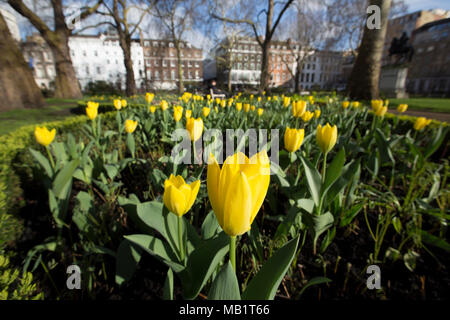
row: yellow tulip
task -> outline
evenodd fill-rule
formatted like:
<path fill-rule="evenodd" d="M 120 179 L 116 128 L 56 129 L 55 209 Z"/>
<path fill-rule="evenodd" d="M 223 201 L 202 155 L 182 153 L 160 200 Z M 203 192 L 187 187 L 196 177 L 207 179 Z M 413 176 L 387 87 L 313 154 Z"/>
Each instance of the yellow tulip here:
<path fill-rule="evenodd" d="M 150 106 L 149 109 L 151 113 L 155 113 L 156 109 L 156 106 Z"/>
<path fill-rule="evenodd" d="M 153 101 L 154 97 L 154 93 L 148 93 L 147 91 L 145 98 L 146 102 L 149 104 Z"/>
<path fill-rule="evenodd" d="M 36 141 L 40 144 L 46 147 L 51 144 L 55 137 L 56 132 L 55 128 L 50 131 L 45 127 L 46 126 L 42 127 L 37 126 L 34 132 Z"/>
<path fill-rule="evenodd" d="M 263 114 L 264 110 L 265 109 L 259 108 L 258 108 L 257 112 L 258 116 L 261 116 Z"/>
<path fill-rule="evenodd" d="M 259 210 L 266 196 L 270 180 L 270 162 L 265 150 L 260 152 L 249 159 L 241 152 L 228 157 L 221 168 L 212 154 L 210 155 L 207 171 L 207 184 L 208 196 L 212 207 L 218 221 L 225 233 L 232 237 L 243 234 L 250 230 L 251 225 Z"/>
<path fill-rule="evenodd" d="M 251 105 L 251 111 L 255 111 L 256 109 L 255 105 Z"/>
<path fill-rule="evenodd" d="M 186 119 L 187 119 L 191 118 L 192 114 L 192 110 L 186 110 L 185 115 Z"/>
<path fill-rule="evenodd" d="M 264 91 L 263 90 L 262 95 L 265 95 L 266 93 L 266 91 Z"/>
<path fill-rule="evenodd" d="M 304 122 L 307 122 L 311 120 L 314 115 L 314 113 L 309 111 L 307 111 L 301 116 L 303 117 L 301 117 Z"/>
<path fill-rule="evenodd" d="M 250 104 L 246 104 L 248 103 L 244 104 L 244 111 L 247 112 L 250 110 Z"/>
<path fill-rule="evenodd" d="M 290 104 L 290 98 L 288 97 L 284 97 L 283 100 L 283 105 L 284 107 L 288 107 Z"/>
<path fill-rule="evenodd" d="M 387 106 L 381 106 L 376 110 L 375 115 L 379 117 L 383 117 L 387 111 L 388 110 Z"/>
<path fill-rule="evenodd" d="M 214 107 L 215 112 L 218 113 L 218 107 Z"/>
<path fill-rule="evenodd" d="M 291 153 L 296 151 L 299 149 L 303 142 L 304 136 L 304 129 L 298 129 L 292 128 L 287 127 L 285 131 L 284 140 L 284 145 L 286 150 Z"/>
<path fill-rule="evenodd" d="M 314 111 L 314 114 L 316 119 L 319 118 L 320 114 L 321 114 L 321 110 L 317 109 Z"/>
<path fill-rule="evenodd" d="M 322 152 L 326 154 L 327 153 L 333 148 L 337 141 L 337 128 L 335 124 L 332 128 L 328 123 L 323 127 L 320 125 L 318 125 L 317 130 L 317 134 L 316 136 L 319 147 L 322 151 Z"/>
<path fill-rule="evenodd" d="M 172 173 L 168 179 L 164 181 L 164 188 L 163 201 L 168 210 L 173 213 L 180 217 L 187 213 L 191 208 L 194 203 L 198 193 L 200 185 L 200 180 L 197 180 L 188 185 L 180 175 L 175 177 Z"/>
<path fill-rule="evenodd" d="M 203 114 L 206 118 L 209 114 L 211 109 L 207 107 L 204 107 L 202 111 L 203 111 Z"/>
<path fill-rule="evenodd" d="M 227 101 L 225 100 L 221 100 L 220 104 L 222 108 L 225 108 L 227 104 Z"/>
<path fill-rule="evenodd" d="M 423 129 L 428 125 L 431 123 L 431 119 L 427 119 L 424 117 L 421 117 L 417 118 L 414 124 L 414 129 L 418 131 L 422 130 Z"/>
<path fill-rule="evenodd" d="M 179 106 L 175 106 L 177 107 L 174 107 L 173 115 L 174 119 L 176 122 L 180 121 L 181 117 L 182 119 L 183 111 L 183 107 Z"/>
<path fill-rule="evenodd" d="M 347 109 L 350 104 L 350 102 L 348 101 L 343 101 L 342 104 L 343 109 Z"/>
<path fill-rule="evenodd" d="M 270 96 L 266 98 L 268 99 L 266 100 L 271 101 L 271 97 Z"/>
<path fill-rule="evenodd" d="M 220 105 L 221 99 L 219 98 L 215 98 L 215 101 L 217 105 Z"/>
<path fill-rule="evenodd" d="M 121 99 L 121 104 L 124 109 L 127 105 L 127 100 L 123 99 L 122 101 Z"/>
<path fill-rule="evenodd" d="M 241 111 L 242 109 L 242 103 L 236 103 L 236 107 L 237 111 Z"/>
<path fill-rule="evenodd" d="M 98 109 L 99 105 L 100 104 L 95 102 L 89 101 L 88 100 L 87 107 L 90 108 L 94 108 Z"/>
<path fill-rule="evenodd" d="M 92 105 L 93 104 L 89 105 L 88 106 L 86 109 L 86 114 L 90 120 L 94 120 L 97 117 L 98 113 L 98 106 Z"/>
<path fill-rule="evenodd" d="M 114 105 L 114 106 L 116 110 L 120 110 L 122 107 L 122 101 L 118 99 L 116 99 L 113 101 Z"/>
<path fill-rule="evenodd" d="M 261 97 L 258 97 L 257 100 L 259 102 L 261 102 Z"/>
<path fill-rule="evenodd" d="M 292 110 L 293 116 L 297 118 L 301 117 L 305 113 L 307 104 L 306 105 L 306 101 L 300 100 L 292 103 Z"/>
<path fill-rule="evenodd" d="M 371 100 L 371 104 L 372 110 L 376 113 L 379 108 L 383 107 L 383 101 L 381 100 Z"/>
<path fill-rule="evenodd" d="M 401 104 L 397 107 L 397 111 L 401 113 L 405 112 L 407 110 L 408 106 L 407 104 Z"/>
<path fill-rule="evenodd" d="M 165 100 L 163 100 L 160 102 L 160 106 L 163 111 L 164 111 L 169 108 L 167 101 Z"/>
<path fill-rule="evenodd" d="M 275 96 L 273 97 L 274 101 L 278 101 L 278 96 Z"/>
<path fill-rule="evenodd" d="M 360 106 L 360 102 L 358 101 L 354 101 L 350 104 L 354 107 L 352 108 L 358 108 Z"/>
<path fill-rule="evenodd" d="M 231 98 L 228 100 L 227 107 L 231 107 L 232 104 L 234 100 L 235 99 Z"/>
<path fill-rule="evenodd" d="M 384 103 L 385 106 L 388 106 L 389 105 L 389 101 L 387 98 Z"/>
<path fill-rule="evenodd" d="M 203 130 L 203 120 L 200 118 L 196 119 L 191 117 L 192 118 L 187 119 L 186 125 L 186 129 L 189 133 L 191 141 L 196 141 L 201 137 Z"/>
<path fill-rule="evenodd" d="M 252 93 L 250 96 L 250 100 L 253 100 L 254 99 L 254 95 Z"/>
<path fill-rule="evenodd" d="M 135 121 L 129 119 L 125 121 L 125 129 L 127 133 L 132 133 L 134 132 L 136 128 L 138 123 L 137 120 Z"/>

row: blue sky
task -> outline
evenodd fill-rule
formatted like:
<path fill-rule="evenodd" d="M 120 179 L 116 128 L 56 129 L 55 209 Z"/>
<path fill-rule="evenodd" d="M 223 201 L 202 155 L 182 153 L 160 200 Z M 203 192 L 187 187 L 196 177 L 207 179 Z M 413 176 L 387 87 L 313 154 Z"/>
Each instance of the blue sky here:
<path fill-rule="evenodd" d="M 408 6 L 409 7 L 409 11 L 412 12 L 420 10 L 434 9 L 438 8 L 448 10 L 450 10 L 450 1 L 448 0 L 405 0 L 405 2 Z"/>

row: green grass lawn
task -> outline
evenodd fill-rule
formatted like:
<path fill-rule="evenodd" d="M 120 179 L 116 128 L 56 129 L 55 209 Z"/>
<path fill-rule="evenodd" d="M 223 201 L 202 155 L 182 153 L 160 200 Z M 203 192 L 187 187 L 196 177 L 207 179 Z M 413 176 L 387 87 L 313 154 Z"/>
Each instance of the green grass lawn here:
<path fill-rule="evenodd" d="M 50 98 L 46 100 L 46 107 L 35 109 L 21 109 L 6 111 L 0 113 L 0 136 L 25 125 L 36 124 L 49 121 L 56 121 L 75 115 L 70 111 L 77 106 L 77 100 L 73 99 L 62 99 Z"/>
<path fill-rule="evenodd" d="M 440 112 L 450 113 L 450 99 L 446 98 L 410 98 L 408 99 L 389 99 L 390 103 L 389 104 L 390 107 L 396 107 L 400 104 L 408 104 L 408 110 L 422 110 Z"/>

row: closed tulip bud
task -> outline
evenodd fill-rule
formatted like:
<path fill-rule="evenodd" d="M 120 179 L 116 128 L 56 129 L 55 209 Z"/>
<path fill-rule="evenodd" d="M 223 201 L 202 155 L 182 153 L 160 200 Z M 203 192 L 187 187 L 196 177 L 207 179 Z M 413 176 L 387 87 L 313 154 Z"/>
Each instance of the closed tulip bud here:
<path fill-rule="evenodd" d="M 209 200 L 218 222 L 226 234 L 232 237 L 243 234 L 249 230 L 253 221 L 260 209 L 267 193 L 270 181 L 270 161 L 265 150 L 260 152 L 249 159 L 241 152 L 228 157 L 221 168 L 212 154 L 210 155 L 207 171 L 207 187 Z"/>
<path fill-rule="evenodd" d="M 242 103 L 236 103 L 236 107 L 237 111 L 241 111 L 242 109 Z"/>
<path fill-rule="evenodd" d="M 221 100 L 220 105 L 222 108 L 225 108 L 227 104 L 227 101 L 225 100 Z"/>
<path fill-rule="evenodd" d="M 291 153 L 296 151 L 299 149 L 303 142 L 304 136 L 304 129 L 294 129 L 296 128 L 290 129 L 292 128 L 287 127 L 285 131 L 284 140 L 284 145 L 286 150 Z"/>
<path fill-rule="evenodd" d="M 228 100 L 227 107 L 231 107 L 232 104 L 234 100 L 235 99 L 231 98 Z"/>
<path fill-rule="evenodd" d="M 257 108 L 253 105 L 251 105 L 251 111 L 255 111 L 256 109 Z"/>
<path fill-rule="evenodd" d="M 164 183 L 164 188 L 163 201 L 168 210 L 173 213 L 179 217 L 181 217 L 189 211 L 194 203 L 197 197 L 200 185 L 200 180 L 197 180 L 188 185 L 180 175 L 175 177 L 172 173 L 168 179 Z"/>
<path fill-rule="evenodd" d="M 149 109 L 151 113 L 155 113 L 156 109 L 156 106 L 150 106 Z"/>
<path fill-rule="evenodd" d="M 343 101 L 342 104 L 343 109 L 347 109 L 349 107 L 350 103 L 349 101 Z"/>
<path fill-rule="evenodd" d="M 408 105 L 406 104 L 401 104 L 397 107 L 397 111 L 400 113 L 402 113 L 406 111 L 408 107 Z"/>
<path fill-rule="evenodd" d="M 121 99 L 121 104 L 124 109 L 127 105 L 127 100 L 123 99 L 122 101 Z"/>
<path fill-rule="evenodd" d="M 252 93 L 250 96 L 250 100 L 253 100 L 254 96 Z"/>
<path fill-rule="evenodd" d="M 98 113 L 98 107 L 91 105 L 86 108 L 86 114 L 90 120 L 94 120 L 97 117 Z"/>
<path fill-rule="evenodd" d="M 360 102 L 358 101 L 353 101 L 352 104 L 353 108 L 358 108 L 360 106 Z"/>
<path fill-rule="evenodd" d="M 204 107 L 202 111 L 203 111 L 203 114 L 206 118 L 209 114 L 211 109 L 207 107 Z"/>
<path fill-rule="evenodd" d="M 191 118 L 192 114 L 192 110 L 186 110 L 185 115 L 186 119 L 187 119 Z"/>
<path fill-rule="evenodd" d="M 217 105 L 220 105 L 221 99 L 219 98 L 215 98 L 215 101 Z"/>
<path fill-rule="evenodd" d="M 154 97 L 154 93 L 146 93 L 145 99 L 148 104 L 149 104 L 153 101 Z"/>
<path fill-rule="evenodd" d="M 290 104 L 290 100 L 292 100 L 288 97 L 284 97 L 283 100 L 283 105 L 284 107 L 288 107 Z"/>
<path fill-rule="evenodd" d="M 262 95 L 265 95 L 266 93 L 266 91 L 264 91 L 263 90 Z"/>
<path fill-rule="evenodd" d="M 414 129 L 418 131 L 422 130 L 423 129 L 428 125 L 431 123 L 431 119 L 427 119 L 424 117 L 421 117 L 417 118 L 414 124 Z"/>
<path fill-rule="evenodd" d="M 316 109 L 314 112 L 314 114 L 316 119 L 320 117 L 321 111 L 322 110 Z"/>
<path fill-rule="evenodd" d="M 116 100 L 113 100 L 113 103 L 116 110 L 120 110 L 122 107 L 122 101 L 118 99 L 114 99 Z"/>
<path fill-rule="evenodd" d="M 376 110 L 375 115 L 379 117 L 384 117 L 384 116 L 388 109 L 387 106 L 381 106 Z"/>
<path fill-rule="evenodd" d="M 164 111 L 169 108 L 167 101 L 165 100 L 163 100 L 160 102 L 160 106 L 163 111 Z"/>
<path fill-rule="evenodd" d="M 51 144 L 55 137 L 56 132 L 55 128 L 50 131 L 45 127 L 46 126 L 42 127 L 37 126 L 34 132 L 36 141 L 40 144 L 46 147 Z"/>
<path fill-rule="evenodd" d="M 218 113 L 219 109 L 218 111 L 218 107 L 214 107 L 215 112 Z"/>
<path fill-rule="evenodd" d="M 211 100 L 211 95 L 209 94 L 208 93 L 207 98 L 208 101 Z"/>
<path fill-rule="evenodd" d="M 385 106 L 388 106 L 389 105 L 389 101 L 387 98 L 384 103 Z"/>
<path fill-rule="evenodd" d="M 186 125 L 186 129 L 189 133 L 190 137 L 191 140 L 195 142 L 196 141 L 201 137 L 203 130 L 203 120 L 200 118 L 196 119 L 191 117 L 192 118 L 187 119 Z"/>
<path fill-rule="evenodd" d="M 301 100 L 292 103 L 292 110 L 293 116 L 297 118 L 302 117 L 306 110 L 307 103 L 306 102 L 306 101 Z"/>
<path fill-rule="evenodd" d="M 271 97 L 269 97 L 271 96 L 267 97 L 267 101 L 271 101 Z"/>
<path fill-rule="evenodd" d="M 183 107 L 179 106 L 175 107 L 174 108 L 173 116 L 175 121 L 177 122 L 181 120 L 183 113 Z"/>
<path fill-rule="evenodd" d="M 250 111 L 250 104 L 244 104 L 244 111 L 246 112 Z"/>
<path fill-rule="evenodd" d="M 265 109 L 259 108 L 258 108 L 257 112 L 258 116 L 261 116 L 263 114 L 264 110 Z"/>
<path fill-rule="evenodd" d="M 337 128 L 335 124 L 332 128 L 328 123 L 323 127 L 319 124 L 317 128 L 317 133 L 316 137 L 318 145 L 322 152 L 326 154 L 327 153 L 333 148 L 337 141 Z"/>
<path fill-rule="evenodd" d="M 138 123 L 137 120 L 135 121 L 129 119 L 125 121 L 125 131 L 128 133 L 132 133 L 134 132 L 136 128 Z"/>
<path fill-rule="evenodd" d="M 262 98 L 260 97 L 258 97 L 257 100 L 259 102 L 261 102 Z"/>
<path fill-rule="evenodd" d="M 303 117 L 301 117 L 304 122 L 307 122 L 311 120 L 314 115 L 314 113 L 309 111 L 307 111 L 301 116 Z"/>
<path fill-rule="evenodd" d="M 95 102 L 89 101 L 88 100 L 87 107 L 90 108 L 94 108 L 98 109 L 99 105 L 100 104 Z"/>

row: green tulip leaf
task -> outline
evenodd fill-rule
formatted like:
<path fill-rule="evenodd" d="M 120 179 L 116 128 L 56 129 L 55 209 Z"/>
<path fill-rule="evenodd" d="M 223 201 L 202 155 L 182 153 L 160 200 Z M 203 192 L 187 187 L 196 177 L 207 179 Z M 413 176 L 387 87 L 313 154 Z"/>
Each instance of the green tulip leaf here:
<path fill-rule="evenodd" d="M 336 155 L 331 163 L 327 167 L 326 171 L 326 175 L 324 184 L 322 188 L 321 197 L 324 197 L 326 194 L 331 185 L 338 179 L 342 172 L 342 169 L 344 165 L 345 161 L 345 152 L 344 148 L 341 148 L 337 155 Z"/>
<path fill-rule="evenodd" d="M 38 151 L 35 150 L 31 148 L 29 148 L 30 153 L 41 166 L 42 167 L 49 178 L 52 178 L 53 174 L 53 169 L 50 164 L 49 160 Z"/>
<path fill-rule="evenodd" d="M 291 240 L 273 254 L 262 267 L 256 275 L 251 281 L 242 296 L 242 300 L 273 300 L 279 286 L 294 258 L 297 248 L 299 238 L 298 236 Z"/>
<path fill-rule="evenodd" d="M 230 261 L 226 262 L 220 272 L 215 278 L 208 295 L 208 300 L 240 300 L 240 295 L 239 286 L 237 278 Z"/>
<path fill-rule="evenodd" d="M 222 230 L 213 211 L 210 211 L 203 221 L 201 229 L 202 238 L 205 240 L 212 238 Z"/>
<path fill-rule="evenodd" d="M 131 278 L 134 273 L 141 258 L 142 249 L 128 240 L 124 239 L 120 244 L 116 256 L 116 268 L 115 281 L 119 286 L 131 279 Z"/>
<path fill-rule="evenodd" d="M 303 287 L 297 297 L 297 299 L 301 297 L 305 290 L 312 286 L 317 285 L 324 283 L 327 283 L 332 281 L 331 279 L 324 277 L 316 277 L 311 279 L 310 279 L 307 284 Z"/>
<path fill-rule="evenodd" d="M 321 178 L 319 173 L 316 168 L 312 165 L 310 161 L 301 156 L 300 158 L 302 162 L 305 169 L 305 173 L 307 181 L 307 185 L 313 200 L 315 204 L 318 208 L 320 201 L 320 193 L 322 185 Z"/>
<path fill-rule="evenodd" d="M 163 292 L 163 299 L 166 300 L 173 300 L 174 292 L 174 280 L 173 273 L 171 268 L 169 268 L 167 274 L 166 279 L 164 283 Z"/>
<path fill-rule="evenodd" d="M 75 159 L 70 162 L 61 169 L 56 176 L 53 182 L 53 191 L 56 197 L 62 199 L 60 198 L 65 198 L 64 195 L 67 194 L 67 191 L 71 184 L 73 175 L 79 164 L 81 160 Z"/>
<path fill-rule="evenodd" d="M 446 138 L 448 129 L 443 130 L 443 126 L 440 126 L 437 133 L 434 135 L 433 139 L 428 145 L 424 152 L 424 157 L 425 159 L 431 156 L 440 146 L 444 140 Z"/>

